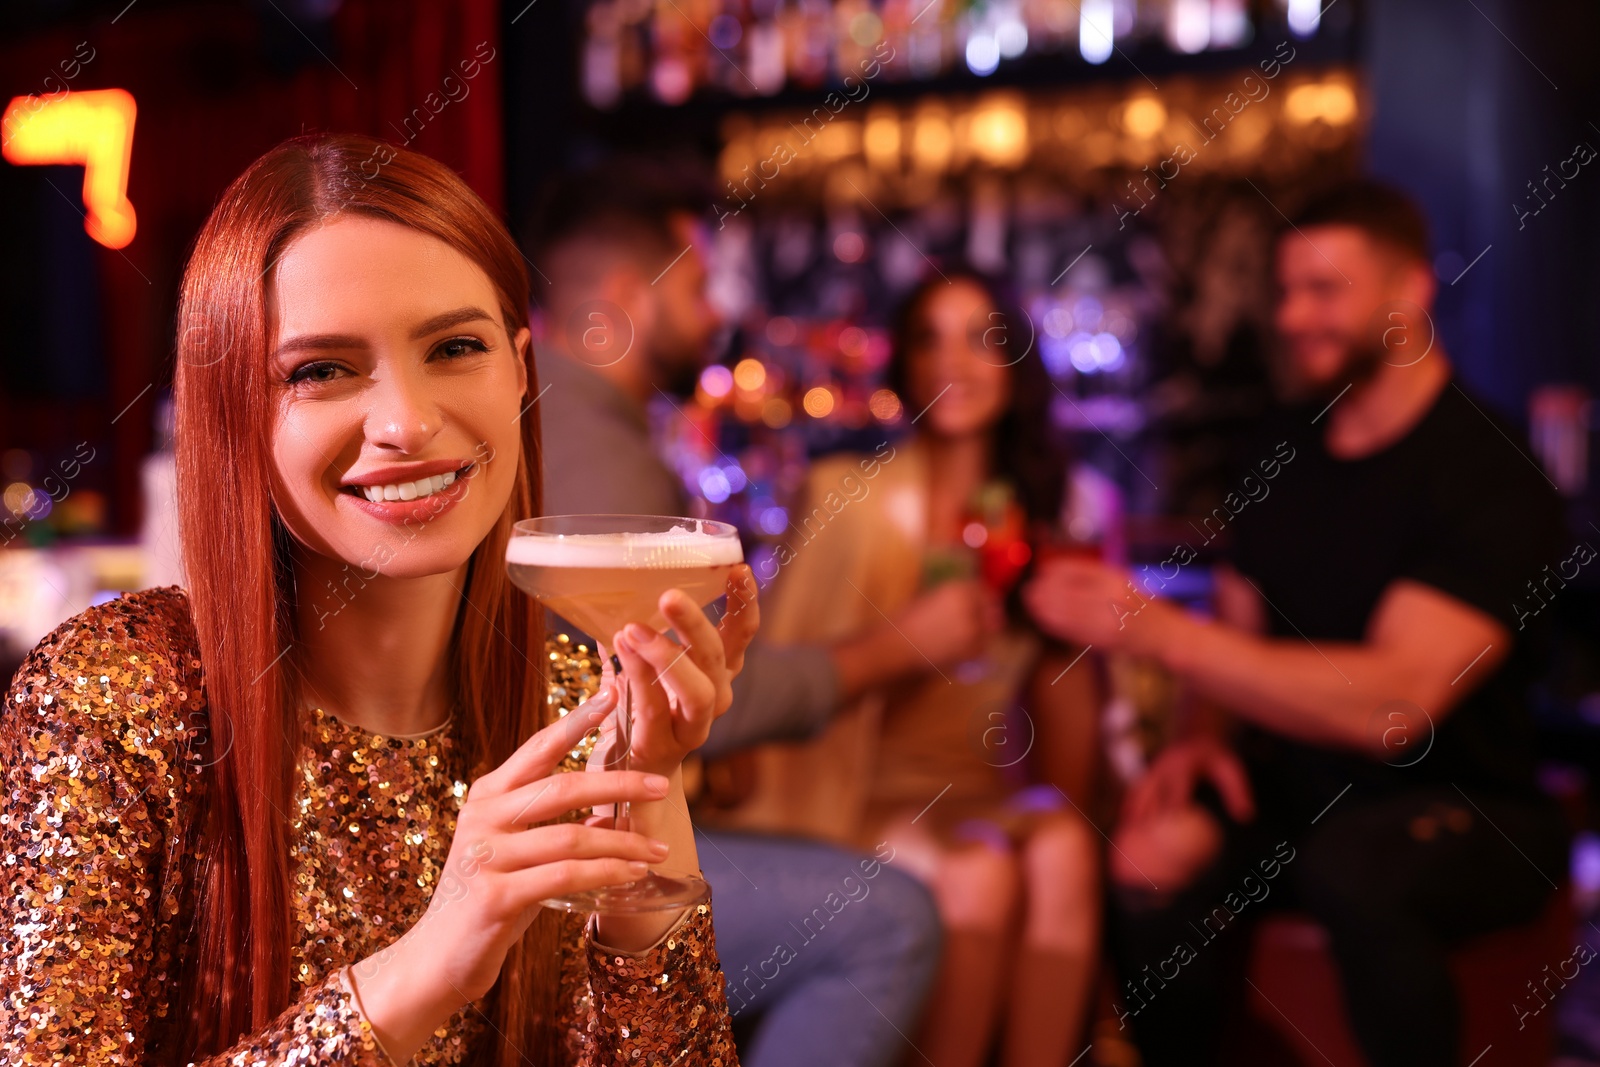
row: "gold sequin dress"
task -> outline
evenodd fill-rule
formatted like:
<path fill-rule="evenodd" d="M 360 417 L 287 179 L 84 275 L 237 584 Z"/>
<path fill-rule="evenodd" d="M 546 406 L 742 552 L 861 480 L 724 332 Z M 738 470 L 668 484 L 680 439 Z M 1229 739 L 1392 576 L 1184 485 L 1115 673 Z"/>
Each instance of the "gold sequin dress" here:
<path fill-rule="evenodd" d="M 173 587 L 132 594 L 92 608 L 65 623 L 37 646 L 18 671 L 0 714 L 0 860 L 4 893 L 0 946 L 0 1063 L 142 1065 L 180 1011 L 170 981 L 192 927 L 202 747 L 193 742 L 206 725 L 202 672 L 184 593 Z M 386 1067 L 387 1063 L 345 982 L 343 967 L 380 950 L 418 921 L 439 881 L 467 783 L 451 725 L 410 739 L 375 735 L 315 710 L 306 721 L 291 821 L 294 1003 L 273 1023 L 206 1064 Z M 737 1065 L 708 902 L 691 909 L 653 948 L 634 955 L 600 947 L 581 917 L 564 917 L 560 996 L 568 1063 L 575 1065 Z M 487 1039 L 487 1021 L 476 1005 L 467 1005 L 411 1061 L 428 1065 L 463 1064 Z M 599 681 L 562 639 L 551 638 L 552 702 L 571 710 Z"/>

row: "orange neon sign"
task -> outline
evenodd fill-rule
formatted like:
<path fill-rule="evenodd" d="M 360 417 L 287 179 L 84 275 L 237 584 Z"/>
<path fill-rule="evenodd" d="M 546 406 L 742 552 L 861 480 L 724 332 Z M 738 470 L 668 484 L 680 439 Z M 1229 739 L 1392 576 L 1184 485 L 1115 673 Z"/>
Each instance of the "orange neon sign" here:
<path fill-rule="evenodd" d="M 132 240 L 136 229 L 135 211 L 126 194 L 136 110 L 132 94 L 120 89 L 74 91 L 55 97 L 18 96 L 12 99 L 0 119 L 0 154 L 16 165 L 80 164 L 85 167 L 83 198 L 87 211 L 84 227 L 90 236 L 107 247 L 119 250 Z"/>

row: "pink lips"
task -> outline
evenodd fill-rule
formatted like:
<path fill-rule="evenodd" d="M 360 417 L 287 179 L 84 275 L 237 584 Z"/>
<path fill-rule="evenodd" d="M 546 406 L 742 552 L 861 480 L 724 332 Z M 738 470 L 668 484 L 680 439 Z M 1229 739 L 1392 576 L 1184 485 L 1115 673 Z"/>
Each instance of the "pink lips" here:
<path fill-rule="evenodd" d="M 338 497 L 377 519 L 394 525 L 428 523 L 454 508 L 467 493 L 467 486 L 480 470 L 477 464 L 445 461 L 422 464 L 377 468 L 347 480 Z M 348 492 L 348 487 L 390 484 L 463 470 L 452 484 L 437 492 L 410 500 L 369 501 L 359 490 Z"/>

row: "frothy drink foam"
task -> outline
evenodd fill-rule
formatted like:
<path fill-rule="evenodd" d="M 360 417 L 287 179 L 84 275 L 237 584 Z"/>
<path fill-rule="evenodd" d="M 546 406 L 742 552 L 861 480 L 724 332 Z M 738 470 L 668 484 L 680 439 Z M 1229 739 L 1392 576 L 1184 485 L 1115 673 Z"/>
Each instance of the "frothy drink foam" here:
<path fill-rule="evenodd" d="M 515 584 L 594 638 L 609 645 L 616 630 L 633 621 L 663 631 L 669 624 L 656 605 L 667 588 L 679 587 L 704 606 L 724 593 L 728 572 L 744 558 L 738 539 L 690 530 L 513 537 L 507 548 L 508 573 Z"/>
<path fill-rule="evenodd" d="M 742 562 L 742 551 L 737 539 L 690 530 L 673 530 L 654 532 L 587 534 L 570 534 L 557 537 L 514 537 L 507 546 L 507 563 L 547 567 L 637 568 L 655 569 L 694 566 L 729 566 Z"/>

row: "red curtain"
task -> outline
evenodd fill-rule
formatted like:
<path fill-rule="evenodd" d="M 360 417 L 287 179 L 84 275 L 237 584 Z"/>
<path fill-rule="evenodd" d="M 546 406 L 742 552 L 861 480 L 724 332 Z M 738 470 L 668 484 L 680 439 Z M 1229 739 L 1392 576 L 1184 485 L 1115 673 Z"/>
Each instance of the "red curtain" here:
<path fill-rule="evenodd" d="M 176 289 L 189 244 L 220 192 L 253 159 L 283 138 L 314 130 L 367 133 L 433 156 L 450 165 L 496 210 L 504 213 L 502 67 L 497 0 L 343 0 L 324 22 L 291 22 L 294 6 L 285 1 L 242 9 L 232 5 L 132 6 L 119 17 L 64 27 L 0 48 L 0 100 L 56 90 L 60 62 L 94 49 L 68 88 L 123 88 L 134 94 L 137 108 L 129 188 L 139 227 L 132 243 L 120 251 L 98 249 L 105 329 L 107 393 L 99 405 L 19 403 L 0 397 L 0 424 L 7 425 L 6 444 L 41 448 L 94 434 L 110 444 L 108 489 L 115 532 L 137 530 L 139 462 L 151 446 L 154 396 L 170 381 Z"/>

